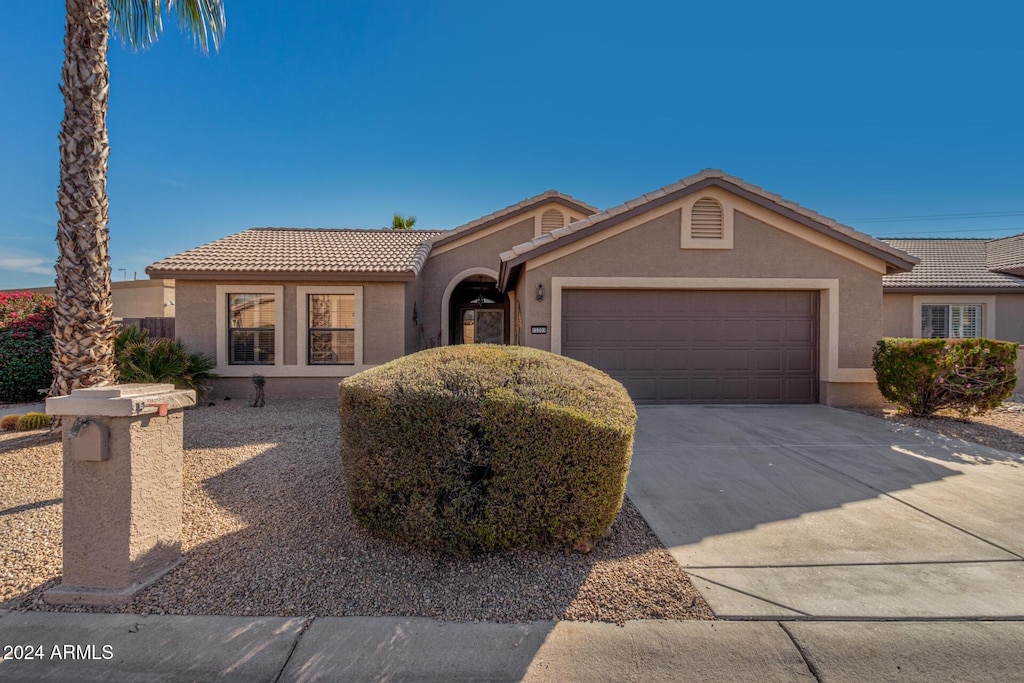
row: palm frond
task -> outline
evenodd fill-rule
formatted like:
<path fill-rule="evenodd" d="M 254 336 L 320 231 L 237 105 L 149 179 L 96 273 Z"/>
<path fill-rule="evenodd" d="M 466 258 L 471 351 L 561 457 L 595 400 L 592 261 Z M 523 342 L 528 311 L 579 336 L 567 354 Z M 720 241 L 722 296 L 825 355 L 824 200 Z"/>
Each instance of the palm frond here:
<path fill-rule="evenodd" d="M 222 0 L 166 0 L 169 11 L 176 8 L 181 29 L 194 37 L 204 53 L 209 51 L 210 42 L 218 51 L 225 32 L 225 14 Z"/>
<path fill-rule="evenodd" d="M 145 49 L 155 42 L 162 28 L 161 15 L 161 0 L 106 0 L 111 13 L 110 25 L 114 33 L 119 36 L 127 43 L 137 49 Z"/>
<path fill-rule="evenodd" d="M 177 15 L 181 29 L 192 36 L 204 53 L 208 52 L 211 42 L 215 50 L 219 49 L 225 30 L 225 14 L 222 0 L 107 0 L 111 15 L 111 28 L 127 43 L 137 49 L 146 49 L 156 41 L 162 29 L 162 14 L 164 9 Z"/>

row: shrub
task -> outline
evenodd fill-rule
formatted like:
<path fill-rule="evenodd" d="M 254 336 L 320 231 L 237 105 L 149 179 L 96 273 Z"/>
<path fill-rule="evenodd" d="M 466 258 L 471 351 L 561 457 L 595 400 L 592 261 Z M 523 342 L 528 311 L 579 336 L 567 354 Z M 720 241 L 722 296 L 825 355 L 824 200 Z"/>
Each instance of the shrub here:
<path fill-rule="evenodd" d="M 13 431 L 16 429 L 18 420 L 22 416 L 14 414 L 9 414 L 0 418 L 0 431 Z"/>
<path fill-rule="evenodd" d="M 216 361 L 201 353 L 190 352 L 180 341 L 160 338 L 149 339 L 146 331 L 131 325 L 121 331 L 115 340 L 115 358 L 118 374 L 118 381 L 122 383 L 170 383 L 180 389 L 192 389 L 196 391 L 198 403 L 209 390 L 211 381 L 219 376 L 212 372 Z"/>
<path fill-rule="evenodd" d="M 6 402 L 10 403 L 38 401 L 40 397 L 40 390 L 48 388 L 52 382 L 52 331 L 54 301 L 52 297 L 26 292 L 0 293 L 0 403 Z"/>
<path fill-rule="evenodd" d="M 624 387 L 605 374 L 583 363 L 531 348 L 488 345 L 462 345 L 425 350 L 345 379 L 339 389 L 343 465 L 351 506 L 357 521 L 374 533 L 418 547 L 462 554 L 496 549 L 535 547 L 578 547 L 585 550 L 607 533 L 621 506 L 631 457 L 636 411 Z"/>
<path fill-rule="evenodd" d="M 47 414 L 36 412 L 31 412 L 23 415 L 19 418 L 16 424 L 17 431 L 27 431 L 48 428 L 51 423 L 51 417 Z"/>
<path fill-rule="evenodd" d="M 966 417 L 972 413 L 980 414 L 998 406 L 1002 401 L 1012 396 L 1016 381 L 1015 363 L 1017 354 L 1017 343 L 983 339 L 922 339 L 888 338 L 877 343 L 872 357 L 879 389 L 884 397 L 916 416 L 928 416 L 941 409 L 951 409 Z"/>

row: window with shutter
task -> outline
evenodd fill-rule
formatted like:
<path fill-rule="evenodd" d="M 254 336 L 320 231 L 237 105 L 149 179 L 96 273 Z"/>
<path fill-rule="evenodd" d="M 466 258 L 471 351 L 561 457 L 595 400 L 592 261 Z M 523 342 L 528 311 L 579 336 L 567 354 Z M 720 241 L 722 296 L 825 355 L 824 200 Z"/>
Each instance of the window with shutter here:
<path fill-rule="evenodd" d="M 922 308 L 922 323 L 921 338 L 943 338 L 947 336 L 949 307 L 946 305 L 924 305 Z"/>
<path fill-rule="evenodd" d="M 722 239 L 724 235 L 724 212 L 721 204 L 714 199 L 706 197 L 698 200 L 692 207 L 690 233 L 692 239 Z"/>
<path fill-rule="evenodd" d="M 275 296 L 271 293 L 228 293 L 227 309 L 229 313 L 227 336 L 228 352 L 228 363 L 234 365 L 274 365 L 275 359 L 276 336 L 275 331 Z"/>
<path fill-rule="evenodd" d="M 950 307 L 950 337 L 955 338 L 975 338 L 980 336 L 980 311 L 981 307 L 976 305 L 954 305 Z"/>
<path fill-rule="evenodd" d="M 930 304 L 921 306 L 921 338 L 975 338 L 982 336 L 982 305 L 972 305 Z"/>
<path fill-rule="evenodd" d="M 554 209 L 549 209 L 541 215 L 541 234 L 547 234 L 564 226 L 564 217 L 561 211 Z"/>

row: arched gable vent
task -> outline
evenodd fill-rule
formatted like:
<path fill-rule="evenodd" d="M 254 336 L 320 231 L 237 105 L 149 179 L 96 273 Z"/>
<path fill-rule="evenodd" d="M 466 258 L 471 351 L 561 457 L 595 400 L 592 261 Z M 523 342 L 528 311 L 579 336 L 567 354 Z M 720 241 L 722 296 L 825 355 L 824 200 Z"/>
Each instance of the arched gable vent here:
<path fill-rule="evenodd" d="M 545 211 L 541 217 L 541 234 L 546 234 L 556 229 L 564 227 L 564 217 L 561 211 L 553 208 Z"/>
<path fill-rule="evenodd" d="M 696 201 L 692 207 L 690 237 L 694 239 L 724 239 L 724 215 L 722 205 L 714 199 L 709 197 L 705 197 Z"/>

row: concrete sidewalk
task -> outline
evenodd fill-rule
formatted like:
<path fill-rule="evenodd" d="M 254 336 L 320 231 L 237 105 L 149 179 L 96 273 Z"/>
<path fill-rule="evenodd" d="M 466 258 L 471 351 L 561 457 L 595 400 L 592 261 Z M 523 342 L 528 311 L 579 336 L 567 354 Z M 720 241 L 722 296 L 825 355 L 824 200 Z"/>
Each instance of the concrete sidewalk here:
<path fill-rule="evenodd" d="M 0 681 L 301 681 L 332 680 L 447 681 L 457 680 L 538 681 L 854 681 L 887 680 L 940 682 L 972 680 L 1024 681 L 1024 622 L 712 622 L 637 621 L 621 627 L 604 623 L 455 624 L 420 618 L 317 618 L 149 616 L 27 612 L 0 613 L 0 652 L 9 658 L 0 662 Z"/>

